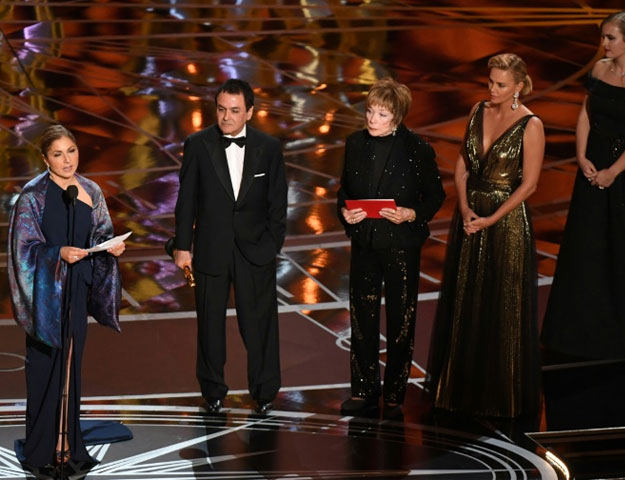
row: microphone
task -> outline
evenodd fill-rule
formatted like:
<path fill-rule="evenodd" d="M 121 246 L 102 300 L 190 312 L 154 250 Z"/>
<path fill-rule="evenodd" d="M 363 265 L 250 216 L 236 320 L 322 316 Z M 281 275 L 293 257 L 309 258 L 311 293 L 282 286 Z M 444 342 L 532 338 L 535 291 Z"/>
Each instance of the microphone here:
<path fill-rule="evenodd" d="M 78 189 L 75 185 L 72 185 L 68 186 L 65 192 L 66 198 L 69 202 L 71 202 L 73 206 L 75 206 L 77 197 L 78 197 Z"/>

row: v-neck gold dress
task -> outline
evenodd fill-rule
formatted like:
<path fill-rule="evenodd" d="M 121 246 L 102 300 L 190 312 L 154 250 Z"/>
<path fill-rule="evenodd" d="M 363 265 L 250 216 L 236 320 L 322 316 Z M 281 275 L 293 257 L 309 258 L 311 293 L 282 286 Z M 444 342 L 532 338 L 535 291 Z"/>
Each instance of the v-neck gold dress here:
<path fill-rule="evenodd" d="M 534 238 L 527 205 L 523 202 L 492 226 L 471 235 L 464 234 L 462 217 L 457 210 L 452 222 L 440 298 L 431 342 L 427 385 L 434 398 L 435 406 L 448 410 L 487 416 L 506 417 L 537 414 L 540 396 L 537 314 L 537 280 Z M 496 139 L 486 153 L 482 146 L 484 101 L 475 110 L 468 124 L 463 147 L 468 172 L 467 195 L 469 205 L 478 216 L 489 216 L 506 200 L 522 181 L 523 137 L 526 125 L 532 115 L 521 118 Z"/>

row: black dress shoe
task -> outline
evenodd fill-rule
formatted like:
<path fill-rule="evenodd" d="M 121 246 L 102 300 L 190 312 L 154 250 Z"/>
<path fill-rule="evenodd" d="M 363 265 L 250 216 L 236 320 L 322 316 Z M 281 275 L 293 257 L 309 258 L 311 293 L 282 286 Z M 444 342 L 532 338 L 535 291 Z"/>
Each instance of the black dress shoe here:
<path fill-rule="evenodd" d="M 206 398 L 206 409 L 207 413 L 216 414 L 214 413 L 219 413 L 221 409 L 223 406 L 222 400 L 220 399 L 216 399 Z"/>
<path fill-rule="evenodd" d="M 401 404 L 395 404 L 385 403 L 383 410 L 383 418 L 389 420 L 396 420 L 398 421 L 403 420 L 403 412 Z"/>
<path fill-rule="evenodd" d="M 344 401 L 341 405 L 341 415 L 358 416 L 368 416 L 379 412 L 378 398 L 362 398 L 358 397 L 356 398 L 351 398 Z"/>
<path fill-rule="evenodd" d="M 267 413 L 273 409 L 273 405 L 271 401 L 258 401 L 256 412 L 263 415 L 267 414 Z"/>

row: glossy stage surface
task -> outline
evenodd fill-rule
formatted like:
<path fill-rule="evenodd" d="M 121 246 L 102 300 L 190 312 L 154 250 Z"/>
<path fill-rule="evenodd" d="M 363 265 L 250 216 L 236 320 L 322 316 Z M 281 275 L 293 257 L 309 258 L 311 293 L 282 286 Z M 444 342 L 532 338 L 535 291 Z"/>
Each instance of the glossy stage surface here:
<path fill-rule="evenodd" d="M 576 170 L 573 128 L 585 93 L 580 80 L 600 56 L 598 21 L 623 5 L 617 1 L 530 0 L 505 2 L 477 1 L 420 2 L 407 0 L 377 3 L 345 1 L 204 2 L 187 0 L 101 1 L 4 1 L 0 5 L 0 238 L 6 238 L 9 211 L 22 185 L 45 168 L 35 144 L 47 122 L 61 122 L 75 132 L 80 150 L 80 172 L 99 183 L 106 196 L 117 234 L 133 230 L 121 262 L 123 281 L 122 336 L 91 324 L 83 368 L 84 418 L 114 418 L 130 425 L 135 440 L 94 450 L 101 463 L 87 478 L 555 478 L 563 473 L 545 460 L 547 449 L 574 463 L 582 451 L 551 432 L 549 412 L 566 412 L 566 408 L 547 409 L 536 425 L 498 425 L 486 420 L 435 417 L 421 391 L 449 224 L 456 200 L 452 174 L 470 107 L 487 96 L 487 58 L 511 50 L 526 59 L 536 90 L 524 101 L 546 124 L 547 150 L 539 187 L 530 200 L 538 248 L 541 313 L 549 290 Z M 258 417 L 246 393 L 245 354 L 232 308 L 229 312 L 227 380 L 231 389 L 223 416 L 205 416 L 195 377 L 195 326 L 193 293 L 162 248 L 171 235 L 184 137 L 215 122 L 213 95 L 219 84 L 233 76 L 251 82 L 257 97 L 253 124 L 283 141 L 289 186 L 287 240 L 277 262 L 283 387 L 270 417 Z M 339 417 L 339 405 L 349 394 L 348 242 L 336 217 L 335 206 L 345 136 L 363 126 L 364 98 L 372 82 L 390 74 L 412 89 L 413 105 L 405 124 L 434 145 L 448 198 L 431 224 L 432 235 L 423 248 L 415 353 L 403 422 Z M 24 335 L 12 320 L 6 273 L 6 242 L 0 241 L 0 478 L 24 478 L 12 452 L 12 441 L 23 434 L 25 386 L 23 369 Z M 556 430 L 574 432 L 589 425 L 558 419 Z M 555 389 L 560 401 L 577 381 L 568 379 Z M 380 364 L 385 365 L 385 344 L 381 337 Z M 581 372 L 582 378 L 597 378 L 593 373 Z M 602 476 L 618 474 L 618 465 Z M 592 411 L 609 411 L 601 404 Z"/>

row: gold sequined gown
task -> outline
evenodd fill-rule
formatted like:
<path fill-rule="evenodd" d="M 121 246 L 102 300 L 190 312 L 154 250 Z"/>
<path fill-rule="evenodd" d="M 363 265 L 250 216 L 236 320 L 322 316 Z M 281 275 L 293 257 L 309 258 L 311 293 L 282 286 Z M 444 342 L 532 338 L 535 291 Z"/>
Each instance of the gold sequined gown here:
<path fill-rule="evenodd" d="M 451 227 L 441 292 L 430 348 L 427 387 L 434 399 L 435 407 L 468 414 L 498 417 L 513 417 L 537 414 L 539 402 L 539 359 L 537 321 L 537 281 L 533 233 L 527 207 L 523 202 L 492 226 L 472 235 L 464 235 L 461 215 L 456 211 Z M 531 115 L 524 117 L 514 124 L 495 141 L 487 152 L 482 153 L 482 132 L 484 101 L 476 109 L 467 127 L 463 149 L 469 175 L 467 182 L 467 197 L 470 208 L 479 216 L 490 216 L 511 194 L 522 180 L 522 150 L 524 130 Z"/>

